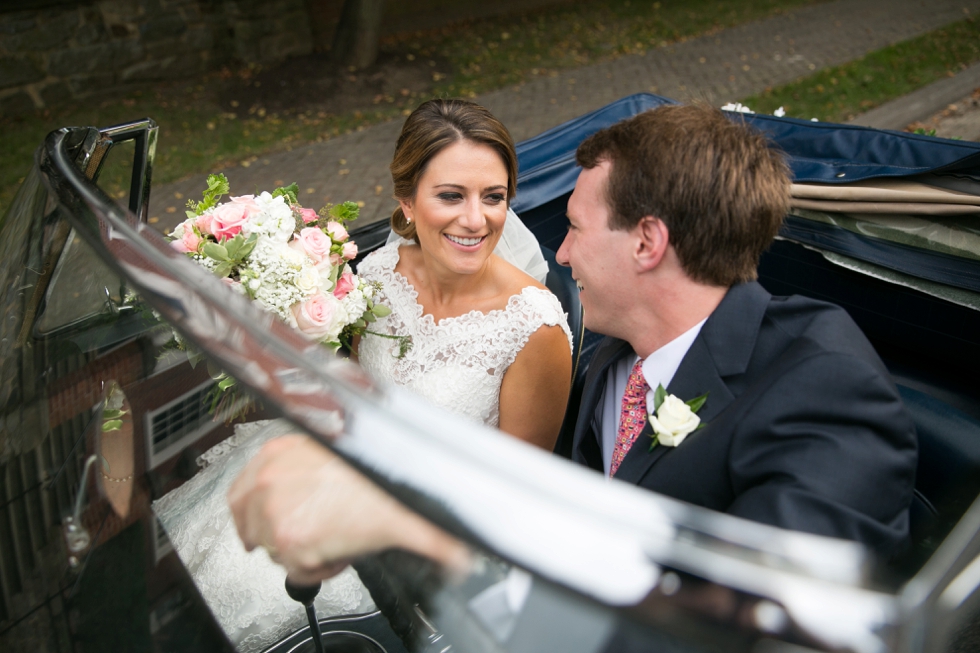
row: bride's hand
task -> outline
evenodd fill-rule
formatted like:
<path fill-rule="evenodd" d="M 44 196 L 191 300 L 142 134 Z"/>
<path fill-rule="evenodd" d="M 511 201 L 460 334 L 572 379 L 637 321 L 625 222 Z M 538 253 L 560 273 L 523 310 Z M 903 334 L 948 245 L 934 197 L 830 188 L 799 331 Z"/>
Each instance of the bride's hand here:
<path fill-rule="evenodd" d="M 465 572 L 469 565 L 469 553 L 466 546 L 407 509 L 324 447 L 306 436 L 288 435 L 267 443 L 243 471 L 229 491 L 228 500 L 241 538 L 247 550 L 264 546 L 273 558 L 285 567 L 291 580 L 301 584 L 310 584 L 339 573 L 352 558 L 396 547 L 428 557 L 457 572 Z"/>

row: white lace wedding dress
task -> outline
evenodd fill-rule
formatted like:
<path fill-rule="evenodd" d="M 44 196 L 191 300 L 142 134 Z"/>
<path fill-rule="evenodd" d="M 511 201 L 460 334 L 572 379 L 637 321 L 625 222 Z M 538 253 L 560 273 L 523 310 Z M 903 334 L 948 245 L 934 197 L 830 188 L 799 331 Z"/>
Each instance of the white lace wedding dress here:
<path fill-rule="evenodd" d="M 284 589 L 285 570 L 269 558 L 265 550 L 260 548 L 247 553 L 239 538 L 227 502 L 227 493 L 233 481 L 266 441 L 298 429 L 284 420 L 267 420 L 236 425 L 235 434 L 201 456 L 198 462 L 204 466 L 202 470 L 181 486 L 155 502 L 153 508 L 183 563 L 222 629 L 240 653 L 257 653 L 309 623 L 302 605 L 289 598 Z M 324 582 L 314 604 L 319 617 L 370 612 L 375 609 L 371 597 L 352 568 L 348 566 L 341 574 Z"/>
<path fill-rule="evenodd" d="M 418 294 L 405 277 L 394 270 L 399 259 L 399 247 L 408 241 L 400 240 L 388 244 L 369 255 L 358 267 L 358 275 L 365 280 L 382 282 L 381 301 L 392 309 L 392 314 L 371 325 L 370 332 L 412 337 L 412 347 L 402 358 L 397 357 L 399 348 L 398 341 L 368 334 L 361 337 L 358 354 L 361 365 L 376 378 L 403 386 L 439 405 L 488 425 L 497 426 L 499 421 L 499 393 L 504 374 L 533 333 L 543 326 L 560 325 L 572 346 L 572 338 L 561 304 L 551 292 L 532 286 L 525 287 L 521 293 L 511 296 L 505 308 L 484 313 L 476 311 L 436 322 L 417 302 Z"/>
<path fill-rule="evenodd" d="M 506 308 L 484 314 L 476 311 L 435 323 L 431 315 L 424 315 L 413 287 L 396 271 L 400 241 L 385 246 L 365 258 L 357 273 L 366 280 L 383 282 L 380 300 L 393 312 L 370 326 L 373 332 L 412 336 L 413 347 L 403 358 L 397 358 L 398 342 L 369 334 L 362 337 L 358 355 L 363 367 L 376 378 L 408 387 L 435 403 L 494 427 L 499 422 L 499 391 L 504 373 L 538 327 L 560 325 L 572 343 L 566 317 L 555 295 L 531 285 L 510 298 Z M 225 498 L 231 483 L 266 441 L 297 429 L 283 420 L 237 424 L 234 435 L 201 456 L 202 470 L 185 484 L 156 501 L 153 507 L 174 547 L 223 630 L 240 653 L 257 653 L 308 623 L 302 607 L 287 596 L 284 589 L 285 572 L 261 548 L 247 553 L 240 541 Z M 351 567 L 324 583 L 314 603 L 319 617 L 373 611 L 372 599 Z"/>

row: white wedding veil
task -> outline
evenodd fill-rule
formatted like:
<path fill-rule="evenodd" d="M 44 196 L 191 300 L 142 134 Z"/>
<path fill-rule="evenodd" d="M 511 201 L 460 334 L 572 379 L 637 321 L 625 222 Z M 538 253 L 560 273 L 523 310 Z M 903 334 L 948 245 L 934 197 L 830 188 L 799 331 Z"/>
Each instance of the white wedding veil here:
<path fill-rule="evenodd" d="M 528 274 L 543 284 L 545 280 L 549 269 L 548 264 L 541 253 L 540 246 L 535 236 L 526 226 L 512 209 L 508 208 L 506 221 L 499 241 L 494 250 L 495 254 Z M 392 231 L 389 235 L 386 244 L 398 241 L 401 237 Z"/>

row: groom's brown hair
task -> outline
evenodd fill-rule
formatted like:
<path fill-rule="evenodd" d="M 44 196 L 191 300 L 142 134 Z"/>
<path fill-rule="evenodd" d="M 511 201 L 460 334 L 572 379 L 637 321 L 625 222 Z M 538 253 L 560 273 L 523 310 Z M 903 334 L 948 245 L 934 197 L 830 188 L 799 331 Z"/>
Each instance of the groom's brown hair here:
<path fill-rule="evenodd" d="M 666 223 L 671 243 L 687 275 L 697 282 L 726 287 L 756 278 L 759 258 L 775 236 L 789 207 L 789 173 L 782 156 L 764 136 L 737 118 L 730 120 L 721 111 L 704 105 L 676 105 L 659 107 L 613 125 L 587 138 L 578 148 L 576 158 L 581 167 L 592 168 L 604 161 L 612 163 L 605 192 L 610 212 L 609 229 L 630 230 L 645 216 L 656 217 Z"/>

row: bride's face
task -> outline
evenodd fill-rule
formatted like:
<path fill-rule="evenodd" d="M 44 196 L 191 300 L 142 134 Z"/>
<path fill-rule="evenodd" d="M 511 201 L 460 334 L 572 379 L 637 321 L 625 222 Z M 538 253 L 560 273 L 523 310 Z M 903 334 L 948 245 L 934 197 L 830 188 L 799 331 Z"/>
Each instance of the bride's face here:
<path fill-rule="evenodd" d="M 455 273 L 472 274 L 482 269 L 498 242 L 506 217 L 507 208 L 508 176 L 504 162 L 494 149 L 486 145 L 463 140 L 446 147 L 430 161 L 420 180 L 414 198 L 400 202 L 405 216 L 415 223 L 419 242 L 428 262 Z"/>

